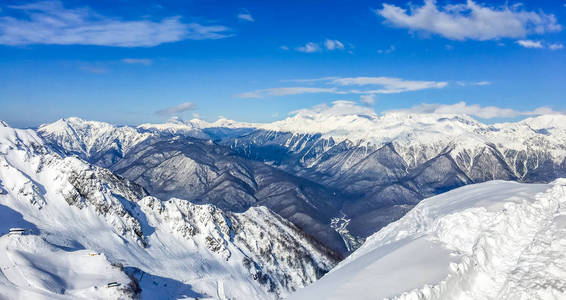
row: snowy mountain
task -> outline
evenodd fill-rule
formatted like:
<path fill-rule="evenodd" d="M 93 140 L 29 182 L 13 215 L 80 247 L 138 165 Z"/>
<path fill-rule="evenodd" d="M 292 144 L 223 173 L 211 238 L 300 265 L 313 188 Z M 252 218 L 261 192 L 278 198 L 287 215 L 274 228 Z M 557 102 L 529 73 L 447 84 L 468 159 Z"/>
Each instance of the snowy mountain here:
<path fill-rule="evenodd" d="M 548 182 L 560 177 L 566 177 L 566 116 L 551 115 L 528 119 L 519 122 L 487 125 L 463 115 L 413 114 L 394 112 L 378 115 L 366 108 L 341 100 L 333 105 L 298 111 L 293 116 L 281 121 L 267 124 L 240 123 L 223 119 L 210 123 L 198 120 L 184 121 L 176 119 L 164 124 L 144 124 L 137 128 L 114 127 L 115 133 L 101 129 L 112 125 L 88 126 L 92 121 L 73 122 L 61 121 L 41 127 L 38 132 L 53 145 L 68 153 L 73 153 L 94 164 L 105 167 L 143 186 L 152 194 L 162 198 L 177 197 L 200 203 L 210 203 L 230 211 L 240 211 L 252 206 L 265 205 L 306 231 L 324 244 L 341 253 L 351 250 L 366 237 L 402 216 L 423 199 L 464 185 L 498 179 L 525 182 Z M 83 141 L 72 136 L 71 132 L 82 132 Z M 67 140 L 78 140 L 77 146 Z M 64 130 L 60 128 L 78 128 L 74 130 Z"/>
<path fill-rule="evenodd" d="M 61 119 L 53 123 L 41 126 L 39 132 L 47 139 L 51 141 L 55 141 L 52 146 L 58 147 L 70 154 L 75 154 L 82 158 L 88 157 L 90 161 L 96 162 L 99 166 L 106 167 L 115 163 L 117 158 L 127 154 L 131 149 L 151 136 L 151 133 L 143 133 L 133 128 L 126 126 L 116 126 L 108 123 L 95 121 L 87 121 L 74 117 L 65 119 Z"/>
<path fill-rule="evenodd" d="M 355 236 L 365 237 L 403 214 L 422 199 L 462 186 L 496 179 L 526 182 L 548 182 L 560 177 L 566 177 L 566 116 L 560 115 L 536 117 L 515 123 L 485 125 L 466 116 L 450 115 L 389 113 L 379 116 L 360 108 L 353 112 L 339 104 L 321 111 L 300 112 L 285 120 L 262 126 L 251 133 L 220 140 L 219 144 L 229 146 L 241 156 L 264 162 L 296 175 L 326 186 L 331 186 L 348 195 L 349 199 L 336 215 L 345 214 L 350 221 L 348 229 Z"/>
<path fill-rule="evenodd" d="M 566 299 L 566 179 L 559 179 L 549 184 L 521 184 L 513 182 L 495 181 L 463 187 L 422 201 L 412 210 L 399 220 L 390 224 L 367 239 L 364 244 L 319 281 L 293 294 L 288 299 L 508 299 Z"/>
<path fill-rule="evenodd" d="M 227 147 L 216 144 L 208 140 L 183 135 L 171 137 L 170 132 L 141 132 L 133 128 L 117 127 L 105 123 L 72 119 L 72 121 L 61 120 L 53 124 L 42 126 L 38 131 L 56 148 L 61 148 L 67 153 L 76 155 L 94 164 L 105 167 L 144 187 L 152 195 L 165 199 L 173 197 L 185 199 L 199 204 L 212 204 L 227 211 L 241 212 L 253 206 L 265 206 L 290 221 L 328 247 L 339 253 L 345 253 L 347 250 L 339 234 L 328 225 L 341 205 L 343 199 L 337 191 L 265 164 L 239 156 Z M 117 145 L 126 145 L 125 141 L 140 141 L 131 147 L 117 148 Z M 69 136 L 68 132 L 83 132 L 82 139 Z M 115 134 L 105 129 L 114 128 Z M 91 149 L 81 153 L 80 149 Z M 116 137 L 113 141 L 107 136 Z M 96 145 L 89 148 L 85 145 Z"/>
<path fill-rule="evenodd" d="M 313 295 L 343 298 L 352 286 L 385 298 L 449 298 L 458 294 L 488 299 L 543 296 L 549 293 L 561 296 L 561 275 L 532 258 L 550 261 L 562 258 L 542 251 L 537 242 L 559 239 L 561 222 L 548 217 L 557 212 L 565 182 L 552 180 L 566 176 L 566 116 L 543 116 L 512 123 L 486 125 L 467 116 L 453 115 L 390 113 L 380 115 L 340 101 L 333 106 L 300 111 L 285 120 L 267 124 L 240 123 L 223 119 L 217 122 L 171 120 L 164 124 L 147 124 L 131 127 L 71 118 L 43 125 L 36 132 L 15 130 L 3 125 L 2 156 L 6 162 L 0 174 L 0 195 L 15 226 L 33 228 L 46 248 L 53 247 L 72 253 L 81 250 L 102 253 L 100 266 L 124 265 L 112 277 L 121 278 L 119 292 L 129 296 L 141 293 L 147 297 L 201 297 L 247 299 L 278 298 L 317 280 L 349 252 L 355 251 L 323 280 L 293 296 L 313 299 Z M 100 286 L 100 280 L 74 287 L 70 281 L 46 292 L 64 296 L 85 292 L 84 286 Z M 32 285 L 31 294 L 46 290 L 42 286 L 7 277 L 6 286 Z M 529 278 L 536 278 L 543 288 L 527 286 Z M 531 185 L 497 181 L 493 179 L 540 183 Z M 412 279 L 407 272 L 425 274 Z M 533 272 L 532 264 L 542 266 Z M 62 288 L 65 294 L 52 292 Z M 21 264 L 8 262 L 20 269 Z"/>
<path fill-rule="evenodd" d="M 277 299 L 318 279 L 337 263 L 337 257 L 329 250 L 288 221 L 264 207 L 252 208 L 239 213 L 226 212 L 212 205 L 199 205 L 175 198 L 164 201 L 148 195 L 145 189 L 103 168 L 91 165 L 76 157 L 63 155 L 56 151 L 32 130 L 11 129 L 4 122 L 0 128 L 0 215 L 2 219 L 0 245 L 1 259 L 0 288 L 1 294 L 16 297 L 71 299 L 79 297 L 91 299 L 128 298 L 177 298 L 182 297 L 228 299 Z M 131 137 L 91 124 L 109 137 L 129 141 Z M 27 231 L 24 235 L 8 234 L 8 230 L 19 226 Z M 81 145 L 87 140 L 77 137 L 66 145 Z M 101 144 L 87 142 L 94 147 Z M 115 146 L 127 144 L 111 142 Z M 79 148 L 78 152 L 93 148 Z"/>

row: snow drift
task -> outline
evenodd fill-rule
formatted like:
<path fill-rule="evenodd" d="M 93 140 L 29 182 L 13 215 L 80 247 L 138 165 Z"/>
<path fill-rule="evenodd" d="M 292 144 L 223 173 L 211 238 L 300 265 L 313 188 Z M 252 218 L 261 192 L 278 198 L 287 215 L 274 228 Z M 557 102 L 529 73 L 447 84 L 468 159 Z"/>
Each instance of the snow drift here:
<path fill-rule="evenodd" d="M 559 179 L 549 184 L 523 184 L 501 181 L 494 181 L 464 187 L 424 200 L 402 218 L 369 237 L 366 243 L 316 283 L 293 294 L 289 299 L 521 299 L 566 299 L 566 179 Z"/>

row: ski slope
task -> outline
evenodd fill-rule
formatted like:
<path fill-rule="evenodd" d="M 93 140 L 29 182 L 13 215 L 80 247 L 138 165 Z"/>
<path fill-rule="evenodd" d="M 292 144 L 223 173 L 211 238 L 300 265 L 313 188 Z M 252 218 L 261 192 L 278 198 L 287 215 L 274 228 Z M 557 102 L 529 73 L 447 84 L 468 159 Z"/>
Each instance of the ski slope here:
<path fill-rule="evenodd" d="M 299 290 L 288 298 L 293 300 L 322 299 L 539 299 L 566 299 L 566 179 L 559 179 L 550 184 L 521 184 L 513 182 L 493 181 L 464 187 L 424 200 L 402 218 L 369 237 L 366 243 L 321 279 L 310 286 Z"/>

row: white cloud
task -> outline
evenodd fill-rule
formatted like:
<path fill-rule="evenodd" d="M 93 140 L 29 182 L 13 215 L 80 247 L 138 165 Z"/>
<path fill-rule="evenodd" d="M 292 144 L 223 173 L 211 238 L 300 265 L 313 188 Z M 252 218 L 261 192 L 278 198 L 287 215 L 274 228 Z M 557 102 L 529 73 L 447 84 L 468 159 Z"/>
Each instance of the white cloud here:
<path fill-rule="evenodd" d="M 358 105 L 355 102 L 346 100 L 338 100 L 333 102 L 331 106 L 324 104 L 317 105 L 311 108 L 297 110 L 290 113 L 291 115 L 295 115 L 305 117 L 312 119 L 315 119 L 319 117 L 332 116 L 339 116 L 356 115 L 354 114 L 362 115 L 375 116 L 375 111 L 371 108 Z"/>
<path fill-rule="evenodd" d="M 379 49 L 377 52 L 380 54 L 389 54 L 395 51 L 396 49 L 394 45 L 391 45 L 390 47 L 384 50 L 383 49 Z"/>
<path fill-rule="evenodd" d="M 524 40 L 518 40 L 516 43 L 521 46 L 527 48 L 544 48 L 544 47 L 540 41 Z"/>
<path fill-rule="evenodd" d="M 344 49 L 344 44 L 337 40 L 326 39 L 324 43 L 325 46 L 327 50 L 340 50 Z"/>
<path fill-rule="evenodd" d="M 335 88 L 327 88 L 305 87 L 285 87 L 281 88 L 274 88 L 264 89 L 248 92 L 242 93 L 235 96 L 242 98 L 263 98 L 266 96 L 282 96 L 302 94 L 317 93 L 341 93 Z"/>
<path fill-rule="evenodd" d="M 365 90 L 351 90 L 350 93 L 361 93 L 384 94 L 389 94 L 436 88 L 442 88 L 446 87 L 448 83 L 443 81 L 418 81 L 389 77 L 348 77 L 344 78 L 336 78 L 330 79 L 329 83 L 341 86 L 382 86 L 382 89 Z"/>
<path fill-rule="evenodd" d="M 491 85 L 491 82 L 487 81 L 457 81 L 456 84 L 460 86 L 484 86 Z"/>
<path fill-rule="evenodd" d="M 146 65 L 150 65 L 152 64 L 152 60 L 150 59 L 143 59 L 129 58 L 125 58 L 121 61 L 127 64 L 137 64 Z"/>
<path fill-rule="evenodd" d="M 205 39 L 218 39 L 230 36 L 228 27 L 220 25 L 204 25 L 196 23 L 184 24 L 179 16 L 168 17 L 158 21 L 154 21 L 146 19 L 132 20 L 123 20 L 116 18 L 103 16 L 86 7 L 78 8 L 65 8 L 60 1 L 47 1 L 18 5 L 6 6 L 4 11 L 14 12 L 18 17 L 10 16 L 0 16 L 0 44 L 15 46 L 35 44 L 78 45 L 91 45 L 121 47 L 152 47 L 163 43 L 174 42 L 186 39 L 200 40 Z"/>
<path fill-rule="evenodd" d="M 321 43 L 315 42 L 309 42 L 302 46 L 296 48 L 294 49 L 298 51 L 307 53 L 322 52 L 322 50 L 332 51 L 337 50 L 343 50 L 347 48 L 341 41 L 332 39 L 327 39 Z M 350 44 L 348 46 L 350 49 L 354 46 Z M 351 53 L 351 50 L 349 50 L 348 53 Z"/>
<path fill-rule="evenodd" d="M 541 34 L 561 30 L 561 26 L 557 22 L 554 15 L 541 12 L 527 11 L 520 6 L 504 6 L 499 8 L 480 5 L 471 0 L 461 4 L 452 4 L 441 7 L 437 5 L 435 0 L 425 0 L 423 7 L 412 6 L 409 13 L 406 9 L 390 4 L 383 4 L 382 9 L 377 9 L 376 13 L 384 18 L 388 24 L 396 27 L 405 28 L 415 31 L 437 34 L 449 39 L 458 40 L 490 40 L 502 38 L 523 38 L 530 34 Z"/>
<path fill-rule="evenodd" d="M 427 114 L 464 114 L 485 119 L 502 118 L 512 118 L 522 116 L 533 116 L 547 114 L 554 114 L 559 113 L 547 107 L 539 107 L 532 111 L 520 111 L 509 108 L 502 108 L 494 106 L 481 106 L 477 104 L 473 104 L 469 105 L 465 102 L 459 102 L 451 105 L 443 104 L 431 104 L 425 103 L 414 106 L 408 109 L 393 110 L 388 112 L 422 113 Z"/>
<path fill-rule="evenodd" d="M 309 42 L 303 46 L 297 47 L 296 50 L 302 52 L 308 53 L 312 53 L 321 51 L 321 48 L 317 43 Z"/>
<path fill-rule="evenodd" d="M 194 103 L 188 102 L 184 102 L 184 103 L 171 107 L 156 111 L 155 114 L 157 114 L 163 116 L 170 116 L 179 114 L 187 111 L 196 109 L 196 105 Z"/>
<path fill-rule="evenodd" d="M 546 48 L 552 50 L 559 50 L 564 48 L 564 45 L 560 43 L 556 43 L 548 44 L 541 42 L 543 41 L 523 40 L 519 40 L 515 42 L 521 46 L 527 48 L 545 49 Z"/>
<path fill-rule="evenodd" d="M 376 99 L 375 98 L 375 94 L 369 94 L 365 95 L 361 95 L 360 98 L 360 102 L 366 105 L 372 105 L 374 104 Z"/>
<path fill-rule="evenodd" d="M 446 87 L 448 83 L 441 81 L 420 81 L 406 80 L 398 78 L 386 77 L 323 77 L 325 78 L 305 79 L 298 79 L 286 80 L 286 82 L 296 82 L 314 84 L 316 83 L 325 85 L 325 87 L 295 87 L 273 88 L 265 89 L 242 93 L 236 96 L 242 98 L 262 98 L 267 95 L 272 96 L 281 96 L 310 93 L 356 94 L 370 95 L 371 94 L 391 94 L 437 88 L 437 89 Z M 382 87 L 378 89 L 344 89 L 349 86 L 378 86 Z"/>
<path fill-rule="evenodd" d="M 255 21 L 251 14 L 246 10 L 242 10 L 237 16 L 237 18 L 243 21 L 249 22 L 253 22 Z"/>

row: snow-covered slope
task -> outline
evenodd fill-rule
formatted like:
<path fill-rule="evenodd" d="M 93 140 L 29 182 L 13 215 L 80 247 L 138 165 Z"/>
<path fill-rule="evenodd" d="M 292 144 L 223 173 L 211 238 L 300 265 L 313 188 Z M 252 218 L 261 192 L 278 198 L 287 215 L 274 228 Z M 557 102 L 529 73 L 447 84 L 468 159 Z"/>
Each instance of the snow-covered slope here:
<path fill-rule="evenodd" d="M 158 133 L 166 133 L 170 134 L 181 135 L 204 138 L 209 138 L 203 130 L 203 129 L 214 128 L 228 128 L 232 129 L 243 128 L 256 128 L 259 124 L 240 122 L 238 122 L 224 118 L 220 118 L 214 122 L 207 122 L 199 119 L 183 120 L 177 117 L 174 117 L 161 124 L 143 123 L 136 128 Z"/>
<path fill-rule="evenodd" d="M 566 299 L 566 179 L 559 179 L 549 184 L 521 184 L 513 182 L 495 181 L 466 186 L 422 201 L 401 219 L 389 225 L 373 235 L 357 250 L 318 282 L 293 294 L 289 299 L 519 299 Z"/>
<path fill-rule="evenodd" d="M 288 119 L 268 124 L 240 123 L 223 119 L 215 122 L 171 120 L 164 124 L 146 124 L 136 128 L 129 128 L 129 140 L 140 141 L 125 152 L 114 151 L 113 140 L 104 138 L 108 134 L 87 125 L 89 121 L 67 122 L 68 126 L 96 141 L 106 141 L 96 151 L 79 153 L 81 157 L 94 164 L 106 167 L 145 187 L 153 194 L 164 198 L 175 197 L 203 203 L 213 203 L 226 210 L 239 211 L 257 204 L 266 205 L 337 251 L 342 252 L 403 215 L 422 199 L 462 186 L 496 179 L 544 183 L 566 176 L 566 115 L 541 116 L 513 123 L 486 125 L 465 115 L 389 113 L 379 115 L 367 108 L 356 106 L 349 102 L 339 101 L 333 105 L 298 111 Z M 40 128 L 39 133 L 55 145 L 73 153 L 77 152 L 65 145 L 63 135 L 54 133 L 49 124 Z M 332 224 L 332 220 L 350 220 L 340 228 Z M 206 136 L 206 140 L 191 138 L 200 134 Z M 344 244 L 334 229 L 348 241 Z M 119 127 L 113 137 L 126 129 Z M 150 135 L 144 139 L 134 137 L 139 135 Z"/>
<path fill-rule="evenodd" d="M 520 122 L 486 125 L 467 116 L 456 115 L 391 113 L 379 116 L 370 110 L 339 102 L 331 107 L 299 111 L 293 116 L 284 120 L 260 126 L 254 132 L 235 137 L 222 139 L 219 143 L 230 147 L 241 156 L 264 162 L 326 186 L 331 186 L 349 195 L 350 201 L 345 202 L 335 217 L 345 214 L 351 220 L 347 228 L 353 236 L 364 237 L 401 216 L 420 200 L 464 185 L 498 179 L 525 182 L 549 182 L 560 177 L 566 177 L 566 115 L 549 115 L 524 120 Z"/>
<path fill-rule="evenodd" d="M 35 235 L 5 235 L 0 238 L 0 295 L 9 299 L 124 299 L 137 297 L 137 283 L 125 273 L 117 265 L 113 265 L 106 259 L 105 255 L 85 249 L 81 250 L 69 251 L 48 242 L 44 239 Z M 107 286 L 112 282 L 117 282 L 116 286 Z"/>
<path fill-rule="evenodd" d="M 96 151 L 76 152 L 72 146 L 66 152 L 76 154 L 94 164 L 106 167 L 132 181 L 141 185 L 153 195 L 163 199 L 175 197 L 203 204 L 213 204 L 220 208 L 228 211 L 241 212 L 252 206 L 266 206 L 292 222 L 336 252 L 343 253 L 347 251 L 339 235 L 328 225 L 340 205 L 341 198 L 333 190 L 262 163 L 238 156 L 227 147 L 215 144 L 211 141 L 184 135 L 171 136 L 172 132 L 154 131 L 139 131 L 130 127 L 126 140 L 134 140 L 141 141 L 136 145 L 128 148 L 127 152 L 117 154 L 112 144 L 97 144 Z M 53 132 L 51 128 L 75 128 L 72 132 L 80 132 L 91 141 L 105 141 L 107 135 L 116 136 L 127 131 L 122 127 L 114 127 L 110 124 L 90 126 L 91 121 L 81 121 L 72 118 L 73 122 L 60 120 L 56 123 L 66 123 L 68 127 L 47 125 L 41 127 L 39 131 L 53 146 L 68 149 L 64 141 L 73 139 L 58 131 Z M 99 128 L 114 128 L 117 132 L 112 135 L 98 129 Z M 134 136 L 145 136 L 143 140 Z M 224 124 L 228 122 L 224 120 L 218 124 Z"/>
<path fill-rule="evenodd" d="M 311 283 L 328 271 L 337 261 L 332 253 L 289 222 L 265 208 L 254 208 L 241 213 L 227 213 L 211 205 L 196 205 L 180 199 L 161 200 L 147 195 L 144 189 L 105 169 L 91 165 L 76 157 L 68 157 L 55 152 L 33 130 L 16 130 L 3 125 L 0 129 L 0 203 L 1 233 L 5 235 L 10 227 L 23 227 L 31 234 L 19 237 L 7 236 L 0 238 L 0 250 L 8 254 L 0 257 L 3 267 L 0 276 L 0 294 L 27 296 L 43 295 L 48 298 L 119 298 L 135 296 L 137 281 L 141 287 L 141 296 L 149 298 L 177 298 L 184 297 L 230 299 L 271 299 L 285 296 L 291 291 Z M 107 290 L 105 281 L 118 281 L 123 289 Z M 83 268 L 93 263 L 92 271 L 104 273 L 100 276 L 91 275 Z M 7 269 L 24 271 L 30 274 L 23 279 Z M 91 253 L 103 253 L 99 256 L 82 256 Z"/>
<path fill-rule="evenodd" d="M 88 158 L 92 161 L 96 161 L 98 165 L 105 167 L 109 166 L 115 163 L 116 159 L 126 154 L 136 145 L 147 139 L 151 134 L 138 131 L 134 128 L 126 126 L 116 126 L 108 123 L 95 121 L 87 121 L 74 117 L 65 119 L 61 119 L 53 123 L 41 125 L 38 131 L 41 135 L 70 154 L 75 154 L 82 158 Z"/>

